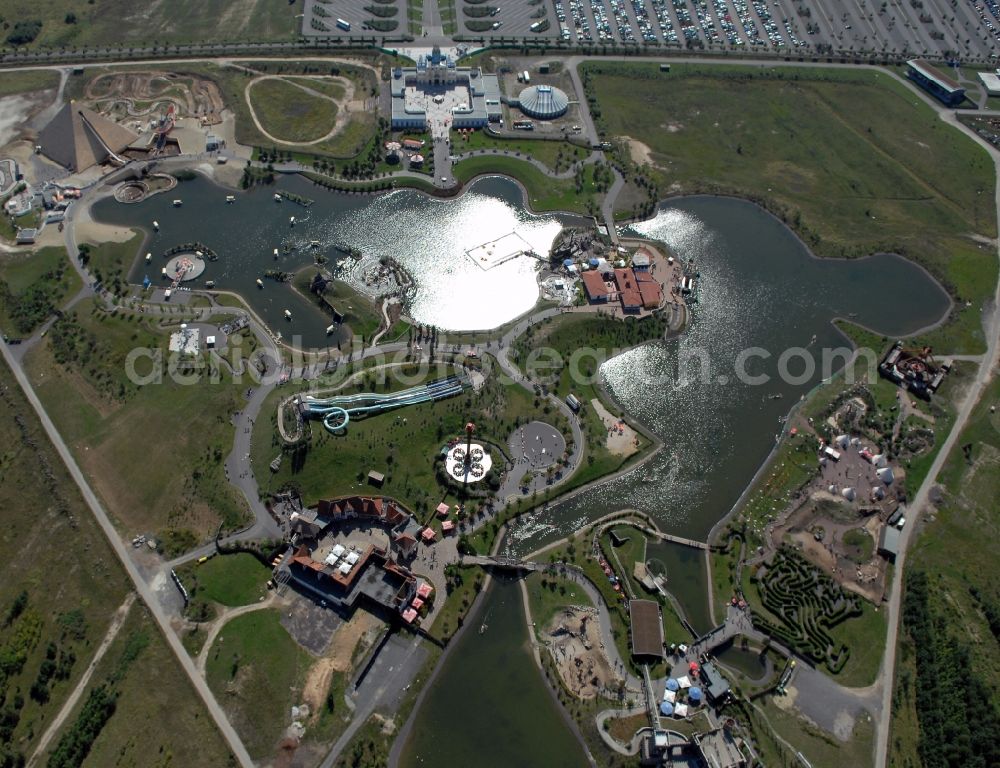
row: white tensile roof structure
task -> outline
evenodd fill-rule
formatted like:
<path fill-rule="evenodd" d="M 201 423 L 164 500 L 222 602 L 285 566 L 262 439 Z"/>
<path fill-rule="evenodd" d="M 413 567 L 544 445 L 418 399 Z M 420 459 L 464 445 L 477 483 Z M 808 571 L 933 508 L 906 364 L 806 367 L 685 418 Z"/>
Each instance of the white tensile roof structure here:
<path fill-rule="evenodd" d="M 856 497 L 856 490 L 852 487 L 844 487 L 841 492 L 842 496 L 849 501 L 854 501 Z"/>
<path fill-rule="evenodd" d="M 890 467 L 883 467 L 875 471 L 880 480 L 887 485 L 893 484 L 894 479 L 894 475 Z"/>

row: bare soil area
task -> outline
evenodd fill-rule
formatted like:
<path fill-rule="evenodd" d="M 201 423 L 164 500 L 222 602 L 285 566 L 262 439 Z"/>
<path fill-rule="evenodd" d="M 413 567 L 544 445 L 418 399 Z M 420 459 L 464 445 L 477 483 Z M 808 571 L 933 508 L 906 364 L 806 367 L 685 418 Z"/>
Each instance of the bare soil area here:
<path fill-rule="evenodd" d="M 638 435 L 630 426 L 610 413 L 597 398 L 591 400 L 592 406 L 603 422 L 607 431 L 607 437 L 606 446 L 609 452 L 615 455 L 625 457 L 630 456 L 638 451 Z"/>
<path fill-rule="evenodd" d="M 617 685 L 618 678 L 613 672 L 606 656 L 601 647 L 600 629 L 594 609 L 568 608 L 556 615 L 545 630 L 543 637 L 545 644 L 551 653 L 563 682 L 573 694 L 582 699 L 594 698 L 601 690 Z"/>

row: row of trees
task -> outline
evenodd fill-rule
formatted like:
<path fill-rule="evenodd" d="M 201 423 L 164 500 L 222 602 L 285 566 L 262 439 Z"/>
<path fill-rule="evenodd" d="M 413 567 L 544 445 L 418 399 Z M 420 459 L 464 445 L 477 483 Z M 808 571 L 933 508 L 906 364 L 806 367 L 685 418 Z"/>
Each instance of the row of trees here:
<path fill-rule="evenodd" d="M 903 606 L 903 626 L 913 644 L 916 665 L 915 704 L 920 731 L 918 747 L 924 768 L 984 768 L 1000 765 L 1000 711 L 995 702 L 994 693 L 973 666 L 969 644 L 953 632 L 948 618 L 937 611 L 931 603 L 931 586 L 927 574 L 920 570 L 908 570 L 905 576 L 905 592 Z"/>

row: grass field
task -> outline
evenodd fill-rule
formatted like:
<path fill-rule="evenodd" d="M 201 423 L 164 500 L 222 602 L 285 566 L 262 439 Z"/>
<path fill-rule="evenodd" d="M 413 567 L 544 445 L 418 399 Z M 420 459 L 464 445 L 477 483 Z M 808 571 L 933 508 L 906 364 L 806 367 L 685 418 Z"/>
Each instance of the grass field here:
<path fill-rule="evenodd" d="M 208 653 L 206 667 L 207 680 L 250 753 L 256 759 L 272 757 L 279 737 L 290 722 L 290 707 L 299 704 L 295 694 L 300 691 L 310 658 L 294 641 L 280 623 L 280 613 L 267 609 L 236 617 L 225 625 Z"/>
<path fill-rule="evenodd" d="M 64 247 L 47 247 L 30 254 L 6 254 L 0 257 L 0 322 L 4 332 L 11 336 L 26 335 L 47 319 L 63 301 L 78 292 L 82 285 L 79 275 L 69 262 Z"/>
<path fill-rule="evenodd" d="M 778 734 L 806 757 L 813 768 L 837 768 L 848 765 L 858 768 L 871 765 L 874 746 L 874 725 L 871 719 L 863 716 L 856 722 L 850 739 L 846 742 L 839 742 L 807 721 L 784 709 L 768 699 L 762 708 L 766 714 L 768 722 Z M 767 762 L 777 766 L 780 762 Z"/>
<path fill-rule="evenodd" d="M 980 352 L 984 344 L 979 319 L 983 301 L 990 296 L 997 277 L 996 249 L 973 240 L 971 235 L 996 236 L 993 165 L 985 151 L 955 129 L 942 123 L 933 109 L 887 74 L 868 71 L 740 68 L 735 66 L 675 65 L 668 76 L 659 72 L 657 65 L 596 63 L 583 66 L 589 96 L 596 99 L 599 129 L 609 136 L 635 138 L 650 148 L 649 174 L 663 195 L 706 192 L 738 195 L 757 201 L 788 222 L 820 256 L 854 257 L 877 251 L 896 251 L 927 267 L 962 304 L 949 325 L 926 336 L 936 351 Z M 624 138 L 617 152 L 627 155 Z"/>
<path fill-rule="evenodd" d="M 247 553 L 238 553 L 229 555 L 217 555 L 200 564 L 194 563 L 186 565 L 177 570 L 191 597 L 212 601 L 228 607 L 235 607 L 255 603 L 266 594 L 266 582 L 270 577 L 270 572 L 254 556 Z"/>
<path fill-rule="evenodd" d="M 89 753 L 80 764 L 83 768 L 102 768 L 109 765 L 186 765 L 229 766 L 234 764 L 227 747 L 208 716 L 200 709 L 195 692 L 177 666 L 148 611 L 142 605 L 135 605 L 110 648 L 96 669 L 87 693 L 100 685 L 106 686 L 116 697 L 116 710 L 94 740 Z M 47 754 L 51 756 L 80 714 L 87 696 L 83 696 Z M 156 762 L 148 762 L 151 755 L 156 755 Z"/>
<path fill-rule="evenodd" d="M 245 502 L 223 477 L 223 460 L 232 447 L 233 431 L 229 416 L 239 408 L 239 386 L 221 374 L 216 384 L 205 375 L 192 385 L 165 372 L 161 382 L 138 387 L 126 374 L 126 358 L 132 349 L 165 350 L 167 335 L 148 317 L 101 311 L 88 299 L 53 326 L 44 343 L 30 353 L 26 368 L 41 399 L 124 534 L 155 533 L 169 555 L 178 553 L 213 535 L 221 523 L 227 530 L 241 526 L 247 513 Z M 146 374 L 149 361 L 136 364 L 136 371 Z M 142 436 L 142 450 L 136 450 L 138 436 Z"/>
<path fill-rule="evenodd" d="M 563 609 L 570 606 L 594 607 L 588 595 L 574 582 L 558 576 L 530 573 L 525 580 L 529 598 L 529 606 L 536 634 L 541 636 L 552 620 Z"/>
<path fill-rule="evenodd" d="M 291 142 L 302 142 L 320 139 L 332 130 L 336 120 L 337 106 L 334 102 L 312 95 L 296 85 L 283 80 L 270 78 L 256 81 L 249 89 L 250 101 L 263 128 L 271 135 L 280 140 Z"/>
<path fill-rule="evenodd" d="M 271 2 L 264 0 L 181 0 L 170 3 L 163 0 L 153 0 L 140 8 L 128 0 L 106 0 L 93 4 L 75 3 L 71 5 L 57 0 L 6 0 L 3 5 L 3 19 L 9 23 L 37 20 L 42 22 L 41 31 L 30 47 L 50 46 L 85 47 L 89 46 L 194 43 L 253 40 L 258 41 L 291 39 L 301 26 L 302 0 Z M 72 23 L 68 13 L 74 14 Z"/>
<path fill-rule="evenodd" d="M 11 71 L 5 72 L 0 85 L 0 97 L 54 88 L 59 85 L 59 75 L 56 71 L 44 70 L 32 70 L 28 71 Z"/>
<path fill-rule="evenodd" d="M 592 179 L 588 178 L 591 168 L 585 172 L 583 188 L 578 192 L 573 179 L 553 179 L 528 162 L 513 157 L 477 156 L 460 161 L 453 166 L 454 177 L 463 183 L 467 183 L 477 176 L 495 174 L 511 176 L 524 186 L 529 207 L 533 212 L 564 211 L 586 215 L 598 212 L 601 198 Z"/>
<path fill-rule="evenodd" d="M 236 114 L 236 138 L 238 142 L 253 146 L 268 148 L 275 144 L 257 130 L 250 115 L 245 96 L 246 85 L 254 75 L 242 68 L 209 64 L 179 66 L 177 71 L 190 72 L 211 78 L 219 87 L 226 105 Z M 283 63 L 278 65 L 266 62 L 249 62 L 245 64 L 258 72 L 293 77 L 297 74 L 333 74 L 350 79 L 355 87 L 355 99 L 362 99 L 370 95 L 376 84 L 375 73 L 366 68 L 341 62 L 320 62 L 304 60 L 295 67 Z M 338 158 L 353 158 L 366 150 L 376 133 L 377 115 L 369 110 L 352 111 L 347 124 L 333 138 L 309 147 L 309 152 Z M 379 59 L 370 59 L 366 61 L 377 68 Z"/>
<path fill-rule="evenodd" d="M 0 502 L 4 510 L 4 536 L 0 538 L 0 554 L 6 575 L 0 584 L 0 643 L 5 661 L 0 676 L 0 708 L 3 712 L 5 734 L 0 746 L 0 760 L 31 757 L 42 735 L 80 679 L 130 587 L 127 577 L 40 427 L 6 366 L 0 363 L 0 440 L 4 447 L 0 456 Z M 176 764 L 227 765 L 228 751 L 173 660 L 167 648 L 140 605 L 133 605 L 128 621 L 118 634 L 119 642 L 138 628 L 146 633 L 150 643 L 118 686 L 121 706 L 97 737 L 88 766 L 109 765 L 109 754 L 171 755 Z M 119 644 L 110 648 L 91 685 L 104 681 L 107 667 L 120 659 Z M 57 673 L 52 677 L 43 677 L 42 667 L 53 646 Z M 53 546 L 58 546 L 59 567 L 51 567 Z M 33 696 L 30 691 L 41 680 L 46 680 Z M 158 693 L 148 696 L 147 681 Z M 63 730 L 74 722 L 71 716 Z"/>
<path fill-rule="evenodd" d="M 453 134 L 451 151 L 458 154 L 476 150 L 497 150 L 510 152 L 514 157 L 529 156 L 556 171 L 565 171 L 572 162 L 585 159 L 590 154 L 587 150 L 564 141 L 519 139 L 498 139 L 482 131 L 473 131 L 465 135 Z"/>
<path fill-rule="evenodd" d="M 83 254 L 88 271 L 109 290 L 117 295 L 122 295 L 128 290 L 127 277 L 130 269 L 143 240 L 143 234 L 133 229 L 133 235 L 129 240 L 121 242 L 110 242 L 97 244 L 89 243 L 80 244 L 80 250 Z"/>

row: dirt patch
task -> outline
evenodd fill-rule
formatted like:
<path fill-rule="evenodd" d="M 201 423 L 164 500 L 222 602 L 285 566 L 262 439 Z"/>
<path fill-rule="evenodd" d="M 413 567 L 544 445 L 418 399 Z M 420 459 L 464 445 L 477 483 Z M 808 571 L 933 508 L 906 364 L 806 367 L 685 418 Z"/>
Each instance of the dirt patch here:
<path fill-rule="evenodd" d="M 378 618 L 364 610 L 358 609 L 354 613 L 350 620 L 336 632 L 327 655 L 336 671 L 345 672 L 350 669 L 355 649 L 362 638 L 381 629 L 384 625 Z"/>
<path fill-rule="evenodd" d="M 567 608 L 555 616 L 545 630 L 543 641 L 551 653 L 563 682 L 574 695 L 583 699 L 595 698 L 602 690 L 616 686 L 618 679 L 612 670 L 602 647 L 598 619 L 594 609 Z"/>
<path fill-rule="evenodd" d="M 359 642 L 380 630 L 384 625 L 379 619 L 362 609 L 357 609 L 349 621 L 341 626 L 336 632 L 326 654 L 315 662 L 307 673 L 301 697 L 302 702 L 309 706 L 314 721 L 325 702 L 333 674 L 347 674 L 351 669 L 353 656 Z"/>
<path fill-rule="evenodd" d="M 607 431 L 606 447 L 611 454 L 619 456 L 627 457 L 637 452 L 639 439 L 638 434 L 623 421 L 612 415 L 597 398 L 591 400 L 591 405 L 602 420 Z"/>
<path fill-rule="evenodd" d="M 655 165 L 652 159 L 652 149 L 644 143 L 630 137 L 625 137 L 628 144 L 630 154 L 632 161 L 639 165 Z"/>

